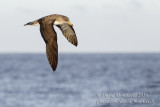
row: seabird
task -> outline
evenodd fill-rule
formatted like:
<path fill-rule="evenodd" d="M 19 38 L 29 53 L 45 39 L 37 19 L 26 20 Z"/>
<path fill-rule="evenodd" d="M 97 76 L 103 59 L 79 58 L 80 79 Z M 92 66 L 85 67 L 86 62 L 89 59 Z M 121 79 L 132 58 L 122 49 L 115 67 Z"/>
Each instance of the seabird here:
<path fill-rule="evenodd" d="M 45 43 L 46 43 L 46 52 L 48 60 L 54 72 L 56 70 L 58 61 L 58 51 L 57 38 L 57 34 L 54 29 L 53 25 L 57 26 L 61 30 L 63 34 L 69 42 L 70 42 L 74 45 L 77 46 L 78 44 L 78 42 L 75 31 L 74 32 L 73 26 L 70 21 L 68 17 L 63 15 L 54 14 L 52 15 L 46 16 L 32 22 L 30 22 L 24 25 L 24 26 L 29 25 L 40 25 L 40 30 L 42 37 L 43 38 Z"/>

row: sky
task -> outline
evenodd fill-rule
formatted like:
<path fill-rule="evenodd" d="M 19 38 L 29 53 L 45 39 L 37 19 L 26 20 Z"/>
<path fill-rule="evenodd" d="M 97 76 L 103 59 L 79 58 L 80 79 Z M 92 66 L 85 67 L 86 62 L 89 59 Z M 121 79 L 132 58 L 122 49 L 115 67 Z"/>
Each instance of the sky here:
<path fill-rule="evenodd" d="M 77 35 L 78 41 L 78 48 L 69 43 L 58 28 L 54 27 L 58 35 L 58 40 L 59 52 L 64 53 L 111 53 L 140 52 L 160 52 L 160 0 L 1 0 L 0 3 L 0 49 L 0 53 L 45 53 L 45 44 L 42 38 L 39 30 L 39 26 L 23 26 L 28 22 L 33 21 L 47 15 L 54 14 L 60 14 L 65 15 L 69 17 L 71 22 L 74 26 Z"/>

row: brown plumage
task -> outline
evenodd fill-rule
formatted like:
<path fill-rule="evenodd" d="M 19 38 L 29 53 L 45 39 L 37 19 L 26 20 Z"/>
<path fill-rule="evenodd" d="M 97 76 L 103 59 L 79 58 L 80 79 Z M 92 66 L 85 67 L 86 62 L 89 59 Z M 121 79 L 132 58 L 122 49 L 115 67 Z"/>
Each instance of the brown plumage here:
<path fill-rule="evenodd" d="M 30 22 L 24 25 L 40 25 L 40 30 L 42 37 L 44 40 L 46 44 L 46 52 L 48 60 L 54 72 L 56 70 L 58 62 L 58 50 L 57 39 L 57 35 L 54 29 L 53 25 L 55 25 L 60 28 L 63 34 L 69 42 L 70 42 L 77 47 L 78 43 L 75 31 L 74 30 L 71 23 L 70 22 L 68 17 L 62 15 L 52 14 L 54 15 L 50 15 L 39 19 L 32 22 Z"/>

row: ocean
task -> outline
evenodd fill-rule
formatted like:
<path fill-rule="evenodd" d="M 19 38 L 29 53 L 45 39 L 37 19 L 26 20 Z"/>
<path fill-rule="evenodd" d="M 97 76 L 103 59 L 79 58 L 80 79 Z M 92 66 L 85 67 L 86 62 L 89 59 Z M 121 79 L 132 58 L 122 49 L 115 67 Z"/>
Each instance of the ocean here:
<path fill-rule="evenodd" d="M 48 63 L 47 58 L 45 54 L 0 54 L 0 107 L 160 107 L 160 54 L 59 54 L 59 58 L 58 67 L 56 71 L 57 72 L 53 72 Z"/>

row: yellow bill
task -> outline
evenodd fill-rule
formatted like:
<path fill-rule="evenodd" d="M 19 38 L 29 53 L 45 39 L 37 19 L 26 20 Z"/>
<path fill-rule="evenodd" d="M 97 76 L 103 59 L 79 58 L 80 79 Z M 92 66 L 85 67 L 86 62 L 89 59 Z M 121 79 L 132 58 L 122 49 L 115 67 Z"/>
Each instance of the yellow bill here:
<path fill-rule="evenodd" d="M 67 23 L 71 26 L 72 26 L 74 25 L 70 22 Z"/>

